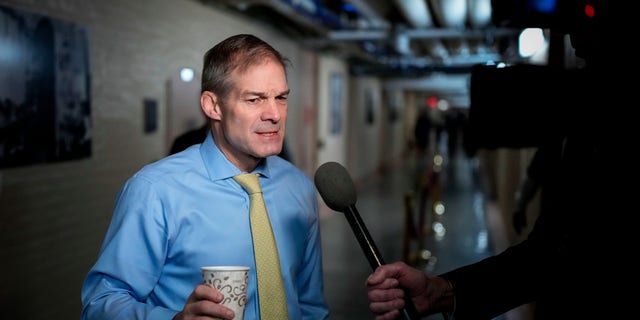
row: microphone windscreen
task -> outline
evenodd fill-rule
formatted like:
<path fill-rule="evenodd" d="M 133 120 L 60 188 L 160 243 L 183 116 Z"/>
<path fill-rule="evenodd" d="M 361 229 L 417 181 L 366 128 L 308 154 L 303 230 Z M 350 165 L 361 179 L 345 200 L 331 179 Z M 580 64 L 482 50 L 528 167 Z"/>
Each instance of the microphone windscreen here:
<path fill-rule="evenodd" d="M 351 205 L 355 205 L 357 198 L 355 188 L 352 180 L 348 172 L 343 166 L 336 162 L 328 162 L 321 165 L 316 171 L 314 179 L 315 184 L 320 194 L 327 206 L 333 210 L 343 212 Z"/>

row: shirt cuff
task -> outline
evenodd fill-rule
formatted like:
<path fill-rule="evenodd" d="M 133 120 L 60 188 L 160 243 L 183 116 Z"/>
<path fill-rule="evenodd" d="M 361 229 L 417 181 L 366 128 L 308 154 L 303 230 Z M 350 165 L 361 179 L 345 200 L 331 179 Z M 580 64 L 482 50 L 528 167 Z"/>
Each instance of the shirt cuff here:
<path fill-rule="evenodd" d="M 449 280 L 445 278 L 445 279 L 447 282 L 453 293 L 453 307 L 451 312 L 444 312 L 442 313 L 444 320 L 455 320 L 456 302 L 456 298 L 455 291 L 452 284 Z"/>

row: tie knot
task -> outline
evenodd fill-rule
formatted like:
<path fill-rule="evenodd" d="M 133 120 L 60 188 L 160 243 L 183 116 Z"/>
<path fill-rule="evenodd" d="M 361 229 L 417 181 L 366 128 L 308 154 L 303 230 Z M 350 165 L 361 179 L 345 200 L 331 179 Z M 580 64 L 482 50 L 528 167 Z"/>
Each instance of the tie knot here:
<path fill-rule="evenodd" d="M 247 193 L 251 194 L 256 193 L 261 193 L 261 189 L 258 178 L 258 174 L 243 173 L 235 176 L 232 178 L 238 183 L 245 189 Z"/>

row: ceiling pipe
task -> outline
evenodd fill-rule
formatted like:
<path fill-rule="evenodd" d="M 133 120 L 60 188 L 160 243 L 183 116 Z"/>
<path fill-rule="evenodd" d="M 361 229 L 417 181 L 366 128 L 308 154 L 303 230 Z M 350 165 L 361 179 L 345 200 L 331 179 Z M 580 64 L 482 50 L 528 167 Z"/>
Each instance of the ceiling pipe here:
<path fill-rule="evenodd" d="M 404 33 L 409 37 L 413 39 L 483 39 L 489 35 L 494 38 L 513 36 L 518 34 L 518 30 L 510 29 L 506 28 L 478 30 L 477 29 L 471 30 L 464 30 L 449 28 L 438 28 L 436 29 L 418 29 L 406 30 Z"/>
<path fill-rule="evenodd" d="M 492 15 L 492 11 L 491 0 L 467 0 L 468 14 L 468 19 L 469 25 L 473 28 L 483 28 L 488 26 L 491 22 Z"/>
<path fill-rule="evenodd" d="M 410 23 L 413 28 L 426 28 L 433 27 L 434 25 L 429 8 L 425 0 L 394 0 L 395 4 L 400 10 L 403 15 Z"/>
<path fill-rule="evenodd" d="M 245 11 L 254 6 L 263 6 L 268 7 L 306 28 L 320 34 L 324 35 L 333 28 L 341 28 L 345 27 L 339 18 L 324 8 L 317 5 L 315 1 L 305 0 L 307 1 L 299 0 L 296 1 L 286 0 L 206 0 L 210 2 L 215 3 L 222 2 L 234 7 L 240 11 Z"/>
<path fill-rule="evenodd" d="M 363 18 L 367 21 L 368 27 L 370 29 L 382 30 L 386 30 L 391 29 L 391 25 L 385 18 L 380 16 L 377 11 L 372 8 L 368 2 L 360 0 L 346 0 L 346 2 L 350 4 L 357 9 L 358 12 L 362 14 Z"/>
<path fill-rule="evenodd" d="M 358 27 L 354 28 L 352 21 L 346 21 L 344 16 L 321 5 L 315 0 L 200 0 L 211 5 L 225 4 L 240 11 L 250 11 L 254 6 L 268 8 L 291 19 L 294 23 L 317 34 L 313 36 L 307 36 L 302 39 L 303 45 L 313 49 L 334 52 L 339 55 L 370 61 L 375 65 L 388 63 L 394 69 L 396 59 L 403 66 L 420 68 L 426 72 L 431 69 L 442 67 L 458 72 L 456 68 L 465 69 L 471 64 L 483 60 L 487 61 L 499 56 L 488 50 L 473 50 L 466 48 L 447 48 L 444 43 L 468 39 L 481 44 L 488 39 L 509 35 L 514 31 L 493 29 L 486 30 L 459 28 L 453 20 L 443 26 L 441 22 L 433 21 L 434 17 L 444 17 L 444 13 L 432 12 L 435 5 L 439 10 L 449 7 L 451 2 L 467 4 L 467 1 L 486 2 L 492 0 L 395 0 L 391 2 L 371 2 L 363 0 L 344 0 L 344 3 L 352 5 L 357 13 Z M 401 24 L 393 25 L 380 13 L 388 11 L 389 6 L 393 6 L 406 16 L 407 25 Z M 386 44 L 395 49 L 397 55 L 384 53 L 364 48 L 365 43 L 374 46 L 383 45 L 379 49 L 384 50 Z M 482 21 L 481 17 L 476 17 L 477 22 Z"/>
<path fill-rule="evenodd" d="M 434 27 L 434 25 L 426 0 L 394 0 L 395 4 L 399 9 L 402 14 L 409 23 L 410 27 L 421 30 Z M 401 29 L 396 29 L 395 40 L 395 48 L 398 53 L 407 56 L 414 56 L 415 42 L 413 48 L 411 44 L 411 38 L 407 33 L 406 27 Z M 428 43 L 422 44 L 436 59 L 441 60 L 443 51 L 434 50 L 433 46 L 437 44 L 438 40 L 433 40 Z"/>
<path fill-rule="evenodd" d="M 492 38 L 508 37 L 513 36 L 518 34 L 518 30 L 506 28 L 500 28 L 480 30 L 463 30 L 448 28 L 430 28 L 426 29 L 403 29 L 400 33 L 410 39 L 482 39 L 488 36 Z M 390 31 L 367 30 L 347 30 L 345 31 L 329 31 L 327 34 L 328 39 L 334 41 L 353 41 L 382 40 L 389 39 L 392 35 Z"/>
<path fill-rule="evenodd" d="M 448 28 L 457 28 L 464 29 L 466 25 L 467 13 L 467 0 L 429 0 L 429 6 L 435 17 L 437 26 Z"/>

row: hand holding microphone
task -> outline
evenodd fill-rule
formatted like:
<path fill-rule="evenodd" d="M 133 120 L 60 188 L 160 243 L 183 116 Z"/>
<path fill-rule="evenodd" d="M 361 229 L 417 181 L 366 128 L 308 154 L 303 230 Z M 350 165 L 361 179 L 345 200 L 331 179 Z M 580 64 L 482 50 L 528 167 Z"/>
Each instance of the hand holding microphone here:
<path fill-rule="evenodd" d="M 317 169 L 314 179 L 315 184 L 320 194 L 327 206 L 333 210 L 344 213 L 355 235 L 373 270 L 385 263 L 359 214 L 356 208 L 357 197 L 354 184 L 349 174 L 343 166 L 336 162 L 328 162 L 323 164 Z M 420 319 L 413 303 L 408 293 L 405 293 L 405 306 L 401 311 L 405 319 L 411 320 Z"/>

